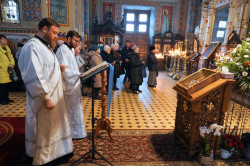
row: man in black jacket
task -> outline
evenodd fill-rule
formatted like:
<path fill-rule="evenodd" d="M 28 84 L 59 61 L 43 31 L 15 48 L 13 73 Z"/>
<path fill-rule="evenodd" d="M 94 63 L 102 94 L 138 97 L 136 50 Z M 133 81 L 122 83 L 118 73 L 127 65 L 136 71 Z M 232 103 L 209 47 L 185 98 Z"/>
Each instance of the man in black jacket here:
<path fill-rule="evenodd" d="M 130 80 L 130 68 L 129 63 L 130 65 L 129 60 L 129 54 L 127 54 L 131 51 L 129 47 L 130 45 L 130 41 L 126 41 L 125 44 L 125 45 L 122 50 L 121 55 L 123 63 L 121 64 L 123 64 L 126 71 L 125 76 L 123 82 L 124 84 L 126 81 L 128 77 L 129 82 Z"/>

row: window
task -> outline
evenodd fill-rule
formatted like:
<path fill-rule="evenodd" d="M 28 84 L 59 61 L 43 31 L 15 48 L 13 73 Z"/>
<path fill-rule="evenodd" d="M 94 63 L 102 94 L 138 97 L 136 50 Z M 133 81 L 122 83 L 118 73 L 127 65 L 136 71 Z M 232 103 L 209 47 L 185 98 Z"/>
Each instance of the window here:
<path fill-rule="evenodd" d="M 219 21 L 219 26 L 217 27 L 222 28 L 226 28 L 226 23 L 228 22 L 224 21 Z"/>
<path fill-rule="evenodd" d="M 149 11 L 137 10 L 125 10 L 126 22 L 126 31 L 129 32 L 133 32 L 146 33 L 150 30 L 148 29 L 149 23 L 149 17 L 150 13 Z"/>
<path fill-rule="evenodd" d="M 134 24 L 126 24 L 126 31 L 133 32 L 134 30 Z"/>
<path fill-rule="evenodd" d="M 143 24 L 139 24 L 139 32 L 146 32 L 147 30 L 147 25 Z"/>
<path fill-rule="evenodd" d="M 224 36 L 225 31 L 217 31 L 217 33 L 216 37 L 221 38 L 225 37 Z"/>
<path fill-rule="evenodd" d="M 139 21 L 142 22 L 147 22 L 147 14 L 140 14 L 139 17 Z"/>
<path fill-rule="evenodd" d="M 134 21 L 134 14 L 132 13 L 127 13 L 127 21 Z"/>
<path fill-rule="evenodd" d="M 1 19 L 3 23 L 20 23 L 19 16 L 19 10 L 18 3 L 17 3 L 13 0 L 6 0 L 1 3 Z"/>

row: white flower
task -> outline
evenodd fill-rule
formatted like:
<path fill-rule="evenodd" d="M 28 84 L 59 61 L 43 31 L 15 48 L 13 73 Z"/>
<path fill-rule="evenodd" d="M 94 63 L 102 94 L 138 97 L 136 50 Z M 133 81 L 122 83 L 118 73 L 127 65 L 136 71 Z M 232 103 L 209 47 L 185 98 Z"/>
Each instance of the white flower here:
<path fill-rule="evenodd" d="M 204 126 L 199 128 L 200 130 L 200 134 L 204 139 L 205 135 L 207 128 L 208 127 Z"/>
<path fill-rule="evenodd" d="M 246 77 L 248 74 L 248 73 L 244 71 L 243 73 L 242 71 L 242 75 Z"/>
<path fill-rule="evenodd" d="M 241 64 L 237 62 L 238 63 L 234 63 L 238 66 Z"/>
<path fill-rule="evenodd" d="M 246 41 L 249 42 L 250 42 L 250 38 L 246 38 Z"/>
<path fill-rule="evenodd" d="M 236 47 L 232 52 L 232 53 L 236 53 Z"/>
<path fill-rule="evenodd" d="M 222 134 L 218 131 L 217 130 L 214 134 L 215 137 L 216 135 L 219 136 Z"/>
<path fill-rule="evenodd" d="M 248 49 L 246 49 L 245 52 L 248 52 Z"/>
<path fill-rule="evenodd" d="M 223 127 L 224 126 L 217 125 L 216 130 L 216 132 L 219 132 Z"/>
<path fill-rule="evenodd" d="M 248 58 L 250 56 L 248 55 L 244 55 L 244 58 Z"/>
<path fill-rule="evenodd" d="M 243 67 L 244 66 L 240 65 L 240 68 L 243 69 Z"/>
<path fill-rule="evenodd" d="M 209 128 L 210 132 L 212 132 L 216 129 L 218 125 L 216 124 L 212 124 L 212 126 L 211 124 Z"/>
<path fill-rule="evenodd" d="M 236 48 L 241 47 L 243 45 L 239 44 L 238 44 Z"/>
<path fill-rule="evenodd" d="M 226 61 L 227 60 L 231 58 L 228 56 L 225 57 Z"/>
<path fill-rule="evenodd" d="M 239 59 L 239 57 L 235 57 L 235 60 L 238 61 Z"/>

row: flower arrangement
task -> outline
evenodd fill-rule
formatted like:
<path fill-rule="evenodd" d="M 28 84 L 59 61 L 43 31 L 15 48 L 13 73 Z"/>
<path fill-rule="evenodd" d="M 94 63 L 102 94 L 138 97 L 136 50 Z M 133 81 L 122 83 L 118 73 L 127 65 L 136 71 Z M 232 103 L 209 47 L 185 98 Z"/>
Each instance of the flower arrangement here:
<path fill-rule="evenodd" d="M 222 67 L 226 67 L 228 68 L 230 72 L 234 73 L 234 76 L 236 80 L 236 84 L 241 90 L 245 91 L 250 90 L 250 40 L 248 37 L 246 41 L 244 41 L 235 48 L 234 51 L 230 52 L 228 56 L 220 57 L 222 58 L 218 59 L 216 63 L 217 63 L 219 68 L 222 69 Z"/>
<path fill-rule="evenodd" d="M 224 135 L 223 135 L 221 143 L 221 148 L 230 152 L 238 151 L 243 149 L 243 144 L 241 140 L 238 136 L 226 134 Z"/>
<path fill-rule="evenodd" d="M 215 138 L 215 136 L 219 136 L 221 135 L 220 131 L 223 127 L 219 125 L 215 124 L 213 124 L 208 128 L 205 126 L 203 126 L 199 128 L 200 132 L 200 135 L 203 137 L 203 141 L 201 145 L 202 155 L 206 157 L 210 157 L 211 153 L 212 148 L 213 149 L 215 142 L 214 136 Z M 208 136 L 209 134 L 213 134 L 212 139 L 209 139 Z"/>

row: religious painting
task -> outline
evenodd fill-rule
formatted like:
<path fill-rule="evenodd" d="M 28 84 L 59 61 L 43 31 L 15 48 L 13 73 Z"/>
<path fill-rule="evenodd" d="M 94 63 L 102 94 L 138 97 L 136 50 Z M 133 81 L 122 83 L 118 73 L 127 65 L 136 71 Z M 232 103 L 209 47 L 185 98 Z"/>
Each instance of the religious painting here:
<path fill-rule="evenodd" d="M 111 12 L 112 14 L 112 20 L 110 21 L 114 22 L 115 20 L 115 3 L 113 2 L 103 2 L 103 20 L 105 20 L 105 18 L 107 15 L 107 14 Z"/>
<path fill-rule="evenodd" d="M 54 20 L 62 26 L 69 26 L 69 0 L 49 0 L 49 4 L 48 9 L 49 17 Z"/>
<path fill-rule="evenodd" d="M 173 6 L 162 6 L 161 22 L 161 33 L 163 34 L 168 31 L 171 31 L 172 24 L 173 12 Z"/>
<path fill-rule="evenodd" d="M 154 47 L 155 45 L 155 50 L 158 52 L 162 51 L 161 50 L 161 44 L 155 44 Z"/>
<path fill-rule="evenodd" d="M 1 18 L 2 22 L 7 23 L 20 23 L 19 14 L 19 6 L 17 2 L 13 0 L 5 0 L 1 2 L 1 11 L 0 9 L 1 14 Z"/>
<path fill-rule="evenodd" d="M 166 53 L 171 50 L 171 45 L 169 44 L 164 44 L 164 48 L 163 52 Z"/>

